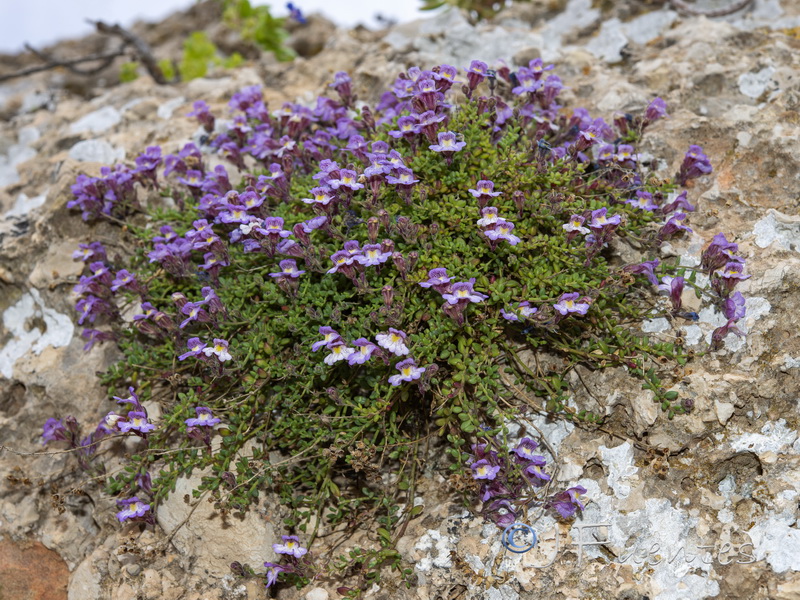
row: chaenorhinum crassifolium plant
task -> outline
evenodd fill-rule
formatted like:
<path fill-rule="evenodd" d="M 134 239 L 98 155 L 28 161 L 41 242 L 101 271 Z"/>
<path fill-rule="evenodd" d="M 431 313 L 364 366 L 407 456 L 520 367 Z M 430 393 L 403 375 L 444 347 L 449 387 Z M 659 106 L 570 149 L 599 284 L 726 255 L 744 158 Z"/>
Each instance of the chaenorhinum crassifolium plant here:
<path fill-rule="evenodd" d="M 113 391 L 133 386 L 122 410 L 102 419 L 108 433 L 139 436 L 141 446 L 122 473 L 109 474 L 108 491 L 131 501 L 120 515 L 142 521 L 170 492 L 179 476 L 208 468 L 198 493 L 210 493 L 222 511 L 245 510 L 265 489 L 277 492 L 292 515 L 284 522 L 311 546 L 322 518 L 332 526 L 370 522 L 378 525 L 381 559 L 351 553 L 351 564 L 400 564 L 391 544 L 396 526 L 422 510 L 412 506 L 418 465 L 433 433 L 446 442 L 456 488 L 476 491 L 485 515 L 501 525 L 525 502 L 567 518 L 582 508 L 582 488 L 552 489 L 544 458 L 530 454 L 536 443 L 525 437 L 514 450 L 499 441 L 518 411 L 543 410 L 570 419 L 599 422 L 600 416 L 570 407 L 566 375 L 580 363 L 592 369 L 618 366 L 641 378 L 670 417 L 690 409 L 659 377 L 662 362 L 686 363 L 688 352 L 682 346 L 651 341 L 640 332 L 641 321 L 660 315 L 689 320 L 680 300 L 687 286 L 720 308 L 728 322 L 712 334 L 716 348 L 744 316 L 744 297 L 733 288 L 746 276 L 736 246 L 719 233 L 705 251 L 698 269 L 659 262 L 660 244 L 689 230 L 688 182 L 711 171 L 709 159 L 692 145 L 673 180 L 658 180 L 639 159 L 636 148 L 644 130 L 667 113 L 658 97 L 638 115 L 616 115 L 612 125 L 580 108 L 568 110 L 558 104 L 562 81 L 539 58 L 514 73 L 474 61 L 460 73 L 450 65 L 404 72 L 374 107 L 357 101 L 349 75 L 339 73 L 313 107 L 289 103 L 270 111 L 258 86 L 245 89 L 231 97 L 228 114 L 215 114 L 200 100 L 190 114 L 202 127 L 202 147 L 190 142 L 174 155 L 150 146 L 129 165 L 105 168 L 100 177 L 79 176 L 70 205 L 86 219 L 124 224 L 140 248 L 128 260 L 113 259 L 98 242 L 81 245 L 75 256 L 87 264 L 76 288 L 78 317 L 88 344 L 114 340 L 126 357 L 104 376 Z M 77 422 L 58 427 L 50 420 L 44 439 L 85 446 L 107 435 L 104 429 L 80 445 Z M 619 243 L 633 243 L 642 261 L 623 265 L 613 248 Z M 521 351 L 542 352 L 560 359 L 530 366 Z M 137 394 L 161 406 L 161 417 L 151 422 Z M 517 389 L 541 401 L 539 406 L 522 405 Z M 289 568 L 270 565 L 271 583 Z M 710 277 L 710 289 L 698 288 L 696 275 Z M 120 316 L 131 304 L 137 310 L 130 323 Z M 652 293 L 668 297 L 653 310 Z M 305 531 L 310 517 L 318 516 L 314 531 Z"/>

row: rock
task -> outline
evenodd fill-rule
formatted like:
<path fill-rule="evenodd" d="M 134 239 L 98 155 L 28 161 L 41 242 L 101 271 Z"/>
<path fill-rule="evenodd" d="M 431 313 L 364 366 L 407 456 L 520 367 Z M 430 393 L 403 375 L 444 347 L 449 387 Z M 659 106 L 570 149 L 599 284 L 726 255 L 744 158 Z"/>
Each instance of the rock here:
<path fill-rule="evenodd" d="M 89 132 L 95 134 L 103 133 L 120 123 L 122 118 L 120 112 L 111 106 L 106 106 L 84 116 L 71 125 L 69 129 L 70 133 L 80 133 Z"/>
<path fill-rule="evenodd" d="M 277 556 L 271 547 L 277 541 L 272 525 L 264 520 L 255 509 L 250 509 L 242 520 L 232 515 L 223 518 L 205 499 L 194 500 L 198 505 L 187 522 L 182 524 L 193 509 L 184 502 L 184 496 L 199 486 L 203 475 L 208 475 L 202 472 L 178 479 L 175 490 L 155 511 L 158 525 L 169 535 L 173 535 L 173 543 L 180 552 L 196 561 L 197 568 L 215 577 L 221 577 L 230 573 L 230 564 L 235 560 L 258 568 L 265 562 L 276 562 Z"/>
<path fill-rule="evenodd" d="M 67 584 L 69 580 L 69 572 L 67 566 L 56 552 L 49 550 L 37 542 L 16 542 L 6 539 L 0 541 L 0 598 L 12 600 L 67 600 Z M 88 594 L 83 598 L 97 597 Z"/>
<path fill-rule="evenodd" d="M 714 404 L 717 417 L 718 420 L 721 425 L 725 425 L 730 418 L 733 414 L 735 410 L 735 406 L 731 403 L 721 402 L 717 400 Z"/>
<path fill-rule="evenodd" d="M 116 148 L 104 140 L 94 139 L 77 142 L 70 150 L 69 153 L 70 158 L 82 162 L 89 162 L 100 163 L 104 165 L 112 165 L 125 158 L 125 150 L 121 148 Z"/>
<path fill-rule="evenodd" d="M 74 328 L 71 318 L 45 306 L 38 290 L 33 288 L 3 313 L 3 324 L 7 333 L 11 335 L 11 339 L 0 351 L 0 374 L 8 378 L 12 377 L 15 362 L 29 351 L 39 355 L 46 347 L 60 348 L 67 345 L 72 339 Z M 35 325 L 37 319 L 41 321 L 45 327 Z"/>
<path fill-rule="evenodd" d="M 325 589 L 317 587 L 312 589 L 305 594 L 305 600 L 329 600 L 329 593 Z"/>
<path fill-rule="evenodd" d="M 186 103 L 185 97 L 181 96 L 180 97 L 174 98 L 164 103 L 158 108 L 157 113 L 158 117 L 165 120 L 171 118 L 175 110 L 182 105 Z"/>

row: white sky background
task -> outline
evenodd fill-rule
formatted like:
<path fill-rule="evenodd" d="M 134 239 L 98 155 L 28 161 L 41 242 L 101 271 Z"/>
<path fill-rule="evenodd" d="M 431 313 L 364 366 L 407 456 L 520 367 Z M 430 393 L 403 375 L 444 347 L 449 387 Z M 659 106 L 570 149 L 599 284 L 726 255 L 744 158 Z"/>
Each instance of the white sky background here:
<path fill-rule="evenodd" d="M 63 38 L 79 37 L 92 32 L 92 28 L 85 19 L 101 20 L 128 25 L 139 19 L 156 21 L 175 11 L 192 5 L 192 0 L 0 0 L 0 52 L 21 51 L 26 41 L 35 47 L 41 47 Z M 338 24 L 349 26 L 363 23 L 369 26 L 374 25 L 374 16 L 377 12 L 401 22 L 409 21 L 430 14 L 419 11 L 421 0 L 394 0 L 387 2 L 372 0 L 295 0 L 294 4 L 306 14 L 320 12 Z M 274 16 L 286 16 L 285 0 L 269 2 L 256 1 L 252 4 L 270 4 Z"/>

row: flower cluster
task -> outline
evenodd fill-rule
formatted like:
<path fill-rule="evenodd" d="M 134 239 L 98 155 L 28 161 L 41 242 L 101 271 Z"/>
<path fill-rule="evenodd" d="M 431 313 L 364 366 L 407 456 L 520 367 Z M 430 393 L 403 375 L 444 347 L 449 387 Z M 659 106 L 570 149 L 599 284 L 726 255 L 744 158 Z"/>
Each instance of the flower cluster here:
<path fill-rule="evenodd" d="M 274 552 L 286 558 L 286 562 L 280 563 L 265 562 L 264 565 L 267 569 L 266 576 L 266 588 L 273 586 L 277 581 L 280 573 L 292 574 L 301 577 L 306 576 L 310 570 L 312 566 L 308 549 L 302 546 L 298 536 L 290 536 L 282 535 L 282 543 L 275 543 L 272 545 Z"/>
<path fill-rule="evenodd" d="M 229 352 L 229 341 L 222 339 L 214 338 L 212 344 L 208 345 L 197 337 L 192 337 L 187 342 L 188 352 L 178 356 L 178 360 L 182 361 L 190 357 L 195 357 L 205 361 L 212 361 L 220 364 L 225 362 L 231 360 L 232 356 Z"/>
<path fill-rule="evenodd" d="M 494 250 L 498 242 L 502 240 L 507 242 L 514 247 L 522 240 L 511 232 L 516 228 L 514 224 L 498 216 L 498 208 L 489 206 L 481 209 L 481 217 L 476 223 L 483 228 L 481 233 L 487 240 L 491 249 Z"/>
<path fill-rule="evenodd" d="M 324 358 L 325 364 L 332 365 L 338 362 L 346 360 L 350 366 L 360 365 L 365 363 L 374 356 L 382 358 L 386 365 L 390 364 L 389 359 L 391 355 L 400 356 L 407 356 L 410 351 L 406 344 L 407 334 L 403 331 L 390 327 L 387 333 L 376 334 L 374 343 L 363 337 L 355 340 L 349 345 L 344 341 L 337 331 L 327 326 L 321 326 L 318 331 L 324 338 L 312 344 L 312 351 L 316 352 L 324 347 L 331 352 Z M 389 377 L 388 382 L 394 386 L 398 386 L 403 382 L 409 382 L 420 379 L 426 368 L 417 366 L 413 358 L 408 358 L 399 362 L 395 366 L 400 373 Z"/>
<path fill-rule="evenodd" d="M 734 290 L 738 283 L 749 278 L 744 272 L 745 259 L 737 254 L 738 250 L 738 244 L 728 241 L 721 232 L 716 235 L 701 256 L 701 266 L 706 269 L 711 280 L 711 286 L 722 306 L 722 312 L 727 320 L 725 324 L 714 330 L 712 334 L 712 347 L 718 348 L 729 332 L 743 337 L 744 332 L 735 324 L 745 317 L 745 299 L 740 292 Z"/>
<path fill-rule="evenodd" d="M 564 518 L 572 518 L 577 508 L 583 509 L 584 505 L 579 501 L 579 495 L 587 492 L 583 487 L 572 488 L 549 497 L 539 497 L 536 491 L 542 489 L 553 479 L 546 471 L 547 461 L 546 457 L 535 452 L 540 445 L 529 437 L 524 437 L 506 456 L 494 448 L 500 447 L 492 441 L 472 445 L 471 461 L 470 468 L 474 479 L 480 481 L 479 498 L 484 504 L 483 515 L 494 522 L 500 527 L 506 527 L 517 520 L 518 510 L 515 502 L 527 503 L 532 500 L 547 508 L 551 508 Z M 572 500 L 565 504 L 565 494 Z M 533 499 L 529 498 L 533 491 Z"/>
<path fill-rule="evenodd" d="M 433 268 L 428 273 L 428 280 L 419 283 L 420 287 L 431 288 L 440 293 L 445 302 L 443 306 L 444 312 L 460 326 L 464 323 L 464 313 L 468 305 L 472 303 L 481 303 L 489 297 L 473 289 L 476 279 L 471 277 L 469 281 L 451 283 L 452 279 L 447 274 L 446 268 Z"/>

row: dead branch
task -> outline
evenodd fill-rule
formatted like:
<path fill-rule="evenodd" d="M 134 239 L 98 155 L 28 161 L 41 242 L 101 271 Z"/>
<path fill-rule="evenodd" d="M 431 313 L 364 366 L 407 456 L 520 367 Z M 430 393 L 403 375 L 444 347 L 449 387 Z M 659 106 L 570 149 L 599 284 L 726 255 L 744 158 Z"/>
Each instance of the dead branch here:
<path fill-rule="evenodd" d="M 117 24 L 111 25 L 105 23 L 101 21 L 88 21 L 94 25 L 99 33 L 119 37 L 125 44 L 133 47 L 136 53 L 138 59 L 156 83 L 164 85 L 168 83 L 156 61 L 152 54 L 150 47 L 144 40 Z"/>
<path fill-rule="evenodd" d="M 61 67 L 66 68 L 72 72 L 82 75 L 92 75 L 109 66 L 115 58 L 124 55 L 124 46 L 116 51 L 104 54 L 96 54 L 80 58 L 65 60 L 61 60 L 50 57 L 39 51 L 35 50 L 26 44 L 26 48 L 40 58 L 46 61 L 46 64 L 31 67 L 7 74 L 0 75 L 0 82 L 1 82 Z M 96 61 L 103 61 L 99 66 L 88 70 L 79 69 L 74 66 L 77 65 Z"/>

